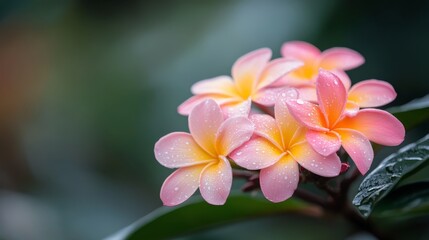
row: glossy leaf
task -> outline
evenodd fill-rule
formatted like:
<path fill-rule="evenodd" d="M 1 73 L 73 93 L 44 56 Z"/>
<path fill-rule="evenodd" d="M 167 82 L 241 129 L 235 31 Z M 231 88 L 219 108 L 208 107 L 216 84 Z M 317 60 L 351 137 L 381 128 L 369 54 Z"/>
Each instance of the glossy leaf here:
<path fill-rule="evenodd" d="M 401 106 L 389 108 L 387 110 L 398 118 L 404 125 L 406 129 L 411 129 L 419 124 L 423 123 L 429 119 L 429 94 L 419 99 L 416 99 L 408 103 Z"/>
<path fill-rule="evenodd" d="M 394 190 L 381 201 L 377 205 L 373 212 L 371 216 L 378 217 L 410 217 L 423 214 L 429 214 L 429 182 L 417 182 L 406 185 L 400 187 Z"/>
<path fill-rule="evenodd" d="M 209 205 L 201 199 L 197 199 L 188 202 L 176 207 L 162 207 L 158 209 L 112 236 L 107 240 L 118 240 L 126 239 L 130 240 L 139 239 L 163 239 L 181 236 L 197 231 L 224 224 L 246 219 L 277 214 L 294 213 L 298 212 L 312 215 L 319 214 L 318 209 L 311 207 L 305 203 L 295 199 L 290 199 L 281 203 L 275 204 L 268 201 L 260 197 L 254 197 L 243 194 L 234 194 L 229 197 L 225 205 L 221 206 L 217 206 Z"/>
<path fill-rule="evenodd" d="M 382 161 L 378 167 L 374 170 L 364 179 L 359 187 L 358 192 L 353 201 L 354 204 L 364 216 L 369 216 L 369 215 L 377 203 L 387 195 L 403 178 L 419 168 L 429 159 L 429 135 L 427 135 L 415 143 L 407 145 L 399 150 L 399 152 L 392 154 Z"/>

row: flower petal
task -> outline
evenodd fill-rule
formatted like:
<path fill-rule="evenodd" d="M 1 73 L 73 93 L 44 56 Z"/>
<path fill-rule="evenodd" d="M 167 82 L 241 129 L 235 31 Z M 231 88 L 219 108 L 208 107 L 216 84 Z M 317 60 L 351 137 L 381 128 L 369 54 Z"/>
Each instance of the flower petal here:
<path fill-rule="evenodd" d="M 191 135 L 192 134 L 181 132 L 175 132 L 167 135 L 158 140 L 154 148 L 155 156 L 158 162 L 162 165 L 169 168 L 177 168 L 199 164 L 207 162 L 212 161 L 213 157 L 211 156 L 196 143 Z"/>
<path fill-rule="evenodd" d="M 212 99 L 216 101 L 220 105 L 229 103 L 237 100 L 235 99 L 225 95 L 211 94 L 205 94 L 203 95 L 199 95 L 193 96 L 181 104 L 178 108 L 178 113 L 182 115 L 189 115 L 193 108 L 197 105 L 203 102 L 208 99 Z"/>
<path fill-rule="evenodd" d="M 342 145 L 345 150 L 349 155 L 356 165 L 359 171 L 364 175 L 369 169 L 373 160 L 374 156 L 373 150 L 371 145 L 368 139 L 362 134 L 356 131 L 350 129 L 346 130 L 345 129 L 341 130 L 336 130 L 341 136 L 342 141 Z"/>
<path fill-rule="evenodd" d="M 346 72 L 345 72 L 341 70 L 335 69 L 331 69 L 333 70 L 328 70 L 332 73 L 338 77 L 341 81 L 346 89 L 347 90 L 349 90 L 351 86 L 351 81 L 349 77 Z"/>
<path fill-rule="evenodd" d="M 317 95 L 316 86 L 314 85 L 306 85 L 308 86 L 297 87 L 297 89 L 299 92 L 299 98 L 303 100 L 308 101 L 315 103 L 317 103 Z"/>
<path fill-rule="evenodd" d="M 195 192 L 199 185 L 199 180 L 200 174 L 205 165 L 198 165 L 194 166 L 181 168 L 172 173 L 164 182 L 161 188 L 160 197 L 164 205 L 168 206 L 172 206 L 180 204 L 186 200 Z"/>
<path fill-rule="evenodd" d="M 281 49 L 281 53 L 283 57 L 287 59 L 306 60 L 313 60 L 317 59 L 320 55 L 321 54 L 320 50 L 313 45 L 309 43 L 301 41 L 291 41 L 283 44 Z"/>
<path fill-rule="evenodd" d="M 189 116 L 189 126 L 190 132 L 193 137 L 198 144 L 205 150 L 213 156 L 217 156 L 215 146 L 216 134 L 223 121 L 223 115 L 221 110 L 218 104 L 212 99 L 208 99 L 194 107 Z"/>
<path fill-rule="evenodd" d="M 233 81 L 232 81 L 231 77 L 227 76 L 220 76 L 210 79 L 203 80 L 196 83 L 191 87 L 191 92 L 196 95 L 203 94 L 217 94 L 231 96 L 236 96 L 239 94 L 238 93 L 235 86 Z"/>
<path fill-rule="evenodd" d="M 250 96 L 250 94 L 256 85 L 259 78 L 263 70 L 270 59 L 272 54 L 270 49 L 266 48 L 262 48 L 251 52 L 239 58 L 234 64 L 232 68 L 232 75 L 238 89 L 241 94 L 245 96 Z"/>
<path fill-rule="evenodd" d="M 329 70 L 333 69 L 348 70 L 353 69 L 363 64 L 365 61 L 364 57 L 360 54 L 352 49 L 340 47 L 331 48 L 324 51 L 321 55 L 321 59 L 320 66 L 325 69 Z"/>
<path fill-rule="evenodd" d="M 246 142 L 252 137 L 254 129 L 254 125 L 248 118 L 244 117 L 234 117 L 230 118 L 223 122 L 219 129 L 216 139 L 217 153 L 220 155 L 226 156 L 230 154 L 234 150 L 241 145 Z"/>
<path fill-rule="evenodd" d="M 284 75 L 293 70 L 303 65 L 304 64 L 300 61 L 294 60 L 280 59 L 276 59 L 267 64 L 267 65 L 263 71 L 259 79 L 259 81 L 257 85 L 257 89 L 261 89 L 270 85 Z"/>
<path fill-rule="evenodd" d="M 359 107 L 355 102 L 351 101 L 347 101 L 345 109 L 345 112 L 344 112 L 347 116 L 352 117 L 356 115 L 359 111 L 360 108 Z"/>
<path fill-rule="evenodd" d="M 280 149 L 281 149 L 283 145 L 280 131 L 278 127 L 275 119 L 269 115 L 265 114 L 255 114 L 250 116 L 250 120 L 254 123 L 255 127 L 255 129 L 254 134 L 258 136 L 262 137 L 269 141 Z"/>
<path fill-rule="evenodd" d="M 298 165 L 295 161 L 290 155 L 286 155 L 273 165 L 267 168 L 261 169 L 260 174 L 260 181 L 261 189 L 265 197 L 269 200 L 273 202 L 280 202 L 285 200 L 291 197 L 296 189 L 298 185 L 299 179 L 299 172 Z"/>
<path fill-rule="evenodd" d="M 324 114 L 329 125 L 330 126 L 334 126 L 341 116 L 345 107 L 347 99 L 347 93 L 345 88 L 343 84 L 338 77 L 331 73 L 327 71 L 321 69 L 317 80 L 316 85 L 317 92 L 320 109 Z"/>
<path fill-rule="evenodd" d="M 232 184 L 232 170 L 230 165 L 227 159 L 221 158 L 218 163 L 212 164 L 206 166 L 201 173 L 200 178 L 200 191 L 203 198 L 209 203 L 215 205 L 222 205 L 225 203 L 230 191 Z"/>
<path fill-rule="evenodd" d="M 232 117 L 241 116 L 248 116 L 251 108 L 251 100 L 249 97 L 249 99 L 242 101 L 236 101 L 229 103 L 221 105 L 224 115 L 228 118 Z"/>
<path fill-rule="evenodd" d="M 293 138 L 296 132 L 300 129 L 301 125 L 297 122 L 290 112 L 288 108 L 288 104 L 287 104 L 290 99 L 284 98 L 279 98 L 274 107 L 276 121 L 281 133 L 283 146 L 286 147 L 289 145 Z"/>
<path fill-rule="evenodd" d="M 385 111 L 376 109 L 365 109 L 359 111 L 355 117 L 347 117 L 342 120 L 337 126 L 337 128 L 343 128 L 352 129 L 358 131 L 364 135 L 370 140 L 381 145 L 392 146 L 400 145 L 403 141 L 405 136 L 405 129 L 403 125 L 399 120 L 389 113 Z"/>
<path fill-rule="evenodd" d="M 388 83 L 384 81 L 376 80 L 366 80 L 356 84 L 351 88 L 349 92 L 348 99 L 354 102 L 361 107 L 377 107 L 382 106 L 391 102 L 395 99 L 397 95 L 393 87 Z"/>
<path fill-rule="evenodd" d="M 279 87 L 277 88 L 266 88 L 264 89 L 259 91 L 254 95 L 252 100 L 257 103 L 266 106 L 273 106 L 278 98 L 280 97 L 281 98 L 294 99 L 298 98 L 298 92 L 295 88 L 285 87 Z"/>
<path fill-rule="evenodd" d="M 339 136 L 334 132 L 333 131 L 325 132 L 310 130 L 306 132 L 306 138 L 308 142 L 312 147 L 315 151 L 324 156 L 328 156 L 335 153 L 340 149 L 341 145 L 341 140 Z"/>
<path fill-rule="evenodd" d="M 267 167 L 275 163 L 283 153 L 279 148 L 274 145 L 268 140 L 262 137 L 258 137 L 256 136 L 246 143 L 231 153 L 230 156 L 234 161 L 237 164 L 242 167 L 246 168 L 250 170 L 255 170 Z"/>
<path fill-rule="evenodd" d="M 324 126 L 326 125 L 324 117 L 318 106 L 312 103 L 305 101 L 301 99 L 295 100 L 287 100 L 287 104 L 289 111 L 294 118 L 300 123 L 310 129 L 322 131 L 330 131 Z"/>
<path fill-rule="evenodd" d="M 339 175 L 341 168 L 341 162 L 337 154 L 332 154 L 328 156 L 323 156 L 314 151 L 311 146 L 307 143 L 300 143 L 302 144 L 294 145 L 290 150 L 290 152 L 295 161 L 297 161 L 301 166 L 314 173 L 321 176 L 327 177 L 331 177 Z"/>

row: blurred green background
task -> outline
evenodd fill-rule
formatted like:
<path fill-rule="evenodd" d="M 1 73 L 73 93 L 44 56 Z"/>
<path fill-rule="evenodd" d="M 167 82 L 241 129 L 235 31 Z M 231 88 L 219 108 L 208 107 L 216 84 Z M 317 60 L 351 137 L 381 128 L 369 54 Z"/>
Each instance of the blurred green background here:
<path fill-rule="evenodd" d="M 349 72 L 353 82 L 371 78 L 386 80 L 395 86 L 399 98 L 390 106 L 402 104 L 429 93 L 429 81 L 427 76 L 429 49 L 429 1 L 344 1 L 336 0 L 314 1 L 307 0 L 263 1 L 159 1 L 69 0 L 61 1 L 11 0 L 0 2 L 0 239 L 99 239 L 106 237 L 160 206 L 159 187 L 171 171 L 159 165 L 153 157 L 153 145 L 162 136 L 173 131 L 187 131 L 187 119 L 176 112 L 177 106 L 190 96 L 190 85 L 199 80 L 229 73 L 233 62 L 242 55 L 257 48 L 270 47 L 278 58 L 282 42 L 293 40 L 309 41 L 322 49 L 338 46 L 350 47 L 362 53 L 367 60 L 364 66 Z M 239 236 L 265 240 L 269 233 L 272 239 L 296 238 L 343 239 L 348 229 L 344 222 L 333 219 L 323 221 L 294 216 L 250 221 L 195 235 L 195 239 L 235 239 Z M 339 228 L 332 232 L 332 224 Z"/>

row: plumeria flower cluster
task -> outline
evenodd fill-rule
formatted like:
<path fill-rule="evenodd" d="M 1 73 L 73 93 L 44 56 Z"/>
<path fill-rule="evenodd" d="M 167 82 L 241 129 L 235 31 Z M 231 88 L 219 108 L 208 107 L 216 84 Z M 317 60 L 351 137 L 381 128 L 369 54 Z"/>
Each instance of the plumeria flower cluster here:
<path fill-rule="evenodd" d="M 232 77 L 220 76 L 195 83 L 190 90 L 194 95 L 178 107 L 178 112 L 183 115 L 188 115 L 189 129 L 190 133 L 180 132 L 171 133 L 161 138 L 155 145 L 155 156 L 159 163 L 168 168 L 177 168 L 165 181 L 161 189 L 160 197 L 165 206 L 173 206 L 186 201 L 198 188 L 202 196 L 209 204 L 220 205 L 225 203 L 231 189 L 233 178 L 233 168 L 259 171 L 259 182 L 263 195 L 272 202 L 281 202 L 291 197 L 298 186 L 300 179 L 300 171 L 304 170 L 323 177 L 334 177 L 340 174 L 342 166 L 338 153 L 343 149 L 350 157 L 362 175 L 369 170 L 374 157 L 371 141 L 378 144 L 390 146 L 399 145 L 404 140 L 405 130 L 401 122 L 388 112 L 372 108 L 385 105 L 396 99 L 396 92 L 389 83 L 378 80 L 364 80 L 351 87 L 351 82 L 345 71 L 358 67 L 364 62 L 364 58 L 357 52 L 347 48 L 332 48 L 322 52 L 309 43 L 295 41 L 285 43 L 282 48 L 282 58 L 271 60 L 271 50 L 265 48 L 253 51 L 239 58 L 232 67 Z"/>

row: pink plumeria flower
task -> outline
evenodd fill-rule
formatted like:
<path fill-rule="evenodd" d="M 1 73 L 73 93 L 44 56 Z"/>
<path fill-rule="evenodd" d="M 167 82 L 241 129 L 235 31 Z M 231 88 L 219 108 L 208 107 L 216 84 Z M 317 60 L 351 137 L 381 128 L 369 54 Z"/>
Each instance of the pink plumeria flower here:
<path fill-rule="evenodd" d="M 273 202 L 281 202 L 291 197 L 297 187 L 299 180 L 299 165 L 312 172 L 318 175 L 329 177 L 336 176 L 340 173 L 341 165 L 340 159 L 335 153 L 328 156 L 323 156 L 314 151 L 305 138 L 306 129 L 296 122 L 289 112 L 284 98 L 280 98 L 275 105 L 275 119 L 268 115 L 256 114 L 249 117 L 255 125 L 255 130 L 254 135 L 251 140 L 234 151 L 230 156 L 237 164 L 250 170 L 256 170 L 260 169 L 260 184 L 262 192 L 267 199 Z"/>
<path fill-rule="evenodd" d="M 235 116 L 247 116 L 251 108 L 252 101 L 262 105 L 271 106 L 274 104 L 275 98 L 278 89 L 274 89 L 270 88 L 271 84 L 290 71 L 302 65 L 302 63 L 295 60 L 277 59 L 270 61 L 272 53 L 270 49 L 266 48 L 262 48 L 251 52 L 239 58 L 234 64 L 232 68 L 232 78 L 228 76 L 221 76 L 201 81 L 194 84 L 191 89 L 192 93 L 195 95 L 187 100 L 178 107 L 178 112 L 183 115 L 188 115 L 194 106 L 203 101 L 209 98 L 213 99 L 220 105 L 226 116 L 230 117 Z"/>
<path fill-rule="evenodd" d="M 328 156 L 338 151 L 342 146 L 354 162 L 361 173 L 365 174 L 369 169 L 374 156 L 373 150 L 369 140 L 382 145 L 393 146 L 398 145 L 404 140 L 405 130 L 401 122 L 388 112 L 376 109 L 366 109 L 360 110 L 352 117 L 345 115 L 345 108 L 347 101 L 347 94 L 346 89 L 338 77 L 328 71 L 320 70 L 316 84 L 318 101 L 319 105 L 308 102 L 301 99 L 293 100 L 288 100 L 288 106 L 291 113 L 298 121 L 309 129 L 306 134 L 306 138 L 315 151 L 325 156 Z"/>
<path fill-rule="evenodd" d="M 253 133 L 254 127 L 253 123 L 245 117 L 236 117 L 230 118 L 224 121 L 223 114 L 219 106 L 215 101 L 208 99 L 194 107 L 189 116 L 189 125 L 190 133 L 180 132 L 174 132 L 163 137 L 156 143 L 154 148 L 155 156 L 159 163 L 168 168 L 179 168 L 168 177 L 162 186 L 160 196 L 164 204 L 168 206 L 173 206 L 181 203 L 187 200 L 199 187 L 202 197 L 209 203 L 215 205 L 221 205 L 225 203 L 226 199 L 229 194 L 232 182 L 232 172 L 230 164 L 227 157 L 232 151 L 250 139 Z"/>
<path fill-rule="evenodd" d="M 312 101 L 316 101 L 317 99 L 315 88 L 315 82 L 320 68 L 331 71 L 339 77 L 347 89 L 350 88 L 351 82 L 345 71 L 353 69 L 363 64 L 365 60 L 362 55 L 355 51 L 348 48 L 338 47 L 328 49 L 322 52 L 316 47 L 309 43 L 301 41 L 291 41 L 283 44 L 281 51 L 283 58 L 290 60 L 300 60 L 305 64 L 291 72 L 275 84 L 279 86 L 284 85 L 297 88 L 300 93 L 300 97 L 305 100 Z"/>
<path fill-rule="evenodd" d="M 346 106 L 345 111 L 348 116 L 353 116 L 357 114 L 360 108 L 379 107 L 387 104 L 391 102 L 396 98 L 397 94 L 392 85 L 384 81 L 372 79 L 362 81 L 354 85 L 349 89 L 346 88 L 348 92 Z"/>

